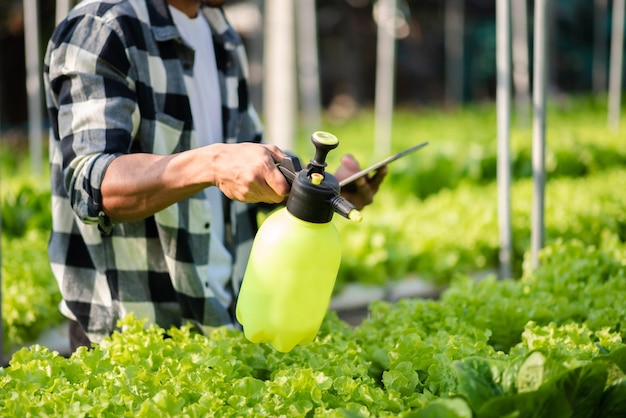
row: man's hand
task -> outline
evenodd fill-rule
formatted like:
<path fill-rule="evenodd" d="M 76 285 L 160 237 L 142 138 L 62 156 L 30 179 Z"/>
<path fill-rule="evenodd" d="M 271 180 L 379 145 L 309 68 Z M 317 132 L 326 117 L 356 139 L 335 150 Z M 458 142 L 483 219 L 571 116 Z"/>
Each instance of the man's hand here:
<path fill-rule="evenodd" d="M 275 164 L 287 155 L 274 145 L 247 143 L 240 144 L 215 144 L 209 147 L 219 147 L 217 153 L 212 153 L 213 157 L 207 168 L 212 173 L 214 185 L 219 187 L 222 192 L 231 199 L 251 203 L 263 202 L 268 203 L 281 203 L 289 193 L 290 187 L 287 181 Z"/>
<path fill-rule="evenodd" d="M 374 195 L 378 192 L 379 187 L 387 173 L 387 167 L 383 166 L 371 177 L 365 176 L 357 180 L 352 184 L 347 187 L 342 188 L 341 195 L 353 204 L 359 210 L 373 202 Z M 346 155 L 341 158 L 341 165 L 335 173 L 335 177 L 340 181 L 361 170 L 358 162 L 357 162 L 352 155 Z"/>

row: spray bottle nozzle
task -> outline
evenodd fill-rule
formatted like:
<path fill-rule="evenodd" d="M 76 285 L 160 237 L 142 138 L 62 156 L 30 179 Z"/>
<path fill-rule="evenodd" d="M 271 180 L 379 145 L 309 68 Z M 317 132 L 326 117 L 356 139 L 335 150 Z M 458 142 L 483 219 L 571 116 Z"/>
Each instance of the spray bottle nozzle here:
<path fill-rule="evenodd" d="M 362 222 L 362 215 L 351 202 L 344 198 L 340 195 L 337 195 L 331 199 L 331 204 L 335 212 L 354 222 Z"/>

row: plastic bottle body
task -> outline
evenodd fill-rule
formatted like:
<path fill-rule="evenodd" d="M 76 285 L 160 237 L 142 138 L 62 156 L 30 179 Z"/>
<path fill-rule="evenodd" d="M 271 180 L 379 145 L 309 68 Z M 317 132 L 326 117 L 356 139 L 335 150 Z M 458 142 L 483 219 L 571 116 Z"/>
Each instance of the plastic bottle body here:
<path fill-rule="evenodd" d="M 290 214 L 286 208 L 282 208 L 268 217 L 261 226 L 255 238 L 237 303 L 236 314 L 238 321 L 242 324 L 246 338 L 255 343 L 268 342 L 281 352 L 288 352 L 297 345 L 310 343 L 316 336 L 328 308 L 341 259 L 341 246 L 338 232 L 333 222 L 321 223 L 312 223 L 301 220 Z"/>

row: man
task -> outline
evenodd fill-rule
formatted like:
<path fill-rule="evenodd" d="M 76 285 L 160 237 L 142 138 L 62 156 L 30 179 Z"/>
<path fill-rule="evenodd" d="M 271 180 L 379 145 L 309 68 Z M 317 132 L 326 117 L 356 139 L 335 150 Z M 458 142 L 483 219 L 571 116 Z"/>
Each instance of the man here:
<path fill-rule="evenodd" d="M 72 348 L 101 340 L 115 329 L 117 320 L 130 312 L 165 327 L 191 322 L 202 328 L 234 323 L 232 312 L 256 228 L 256 203 L 281 204 L 289 192 L 289 185 L 275 165 L 286 155 L 275 146 L 261 143 L 261 126 L 248 98 L 245 55 L 241 40 L 227 22 L 220 6 L 225 1 L 173 0 L 83 0 L 60 25 L 51 38 L 45 60 L 44 75 L 48 108 L 54 135 L 50 140 L 53 222 L 48 255 L 63 296 L 61 310 L 71 321 L 70 337 Z M 379 176 L 360 182 L 356 192 L 346 196 L 358 208 L 370 203 L 384 176 L 384 169 Z M 354 160 L 345 156 L 336 176 L 343 179 L 360 168 Z"/>

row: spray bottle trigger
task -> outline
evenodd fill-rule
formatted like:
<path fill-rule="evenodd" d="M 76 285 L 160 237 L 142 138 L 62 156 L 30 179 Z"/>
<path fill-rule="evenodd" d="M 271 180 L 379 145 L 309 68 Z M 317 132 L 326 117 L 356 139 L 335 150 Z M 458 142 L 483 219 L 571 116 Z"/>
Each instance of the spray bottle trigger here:
<path fill-rule="evenodd" d="M 288 182 L 292 184 L 298 172 L 302 170 L 301 163 L 297 156 L 290 155 L 285 156 L 287 157 L 282 158 L 281 162 L 277 164 L 277 166 Z"/>

